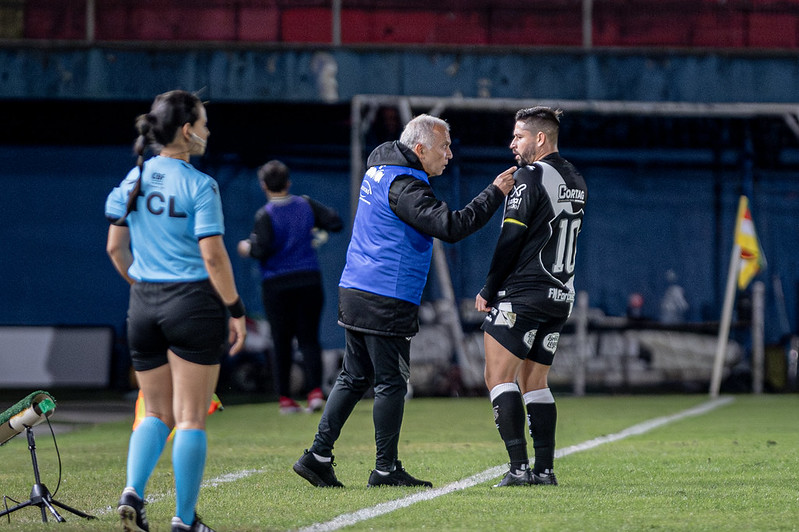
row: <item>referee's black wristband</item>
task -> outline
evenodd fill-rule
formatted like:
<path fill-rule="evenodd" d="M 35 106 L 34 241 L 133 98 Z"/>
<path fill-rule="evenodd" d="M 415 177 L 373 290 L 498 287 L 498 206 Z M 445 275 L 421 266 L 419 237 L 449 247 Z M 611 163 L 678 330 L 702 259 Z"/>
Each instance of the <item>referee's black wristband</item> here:
<path fill-rule="evenodd" d="M 245 315 L 246 312 L 245 307 L 240 297 L 232 304 L 227 306 L 228 310 L 232 318 L 239 318 Z"/>

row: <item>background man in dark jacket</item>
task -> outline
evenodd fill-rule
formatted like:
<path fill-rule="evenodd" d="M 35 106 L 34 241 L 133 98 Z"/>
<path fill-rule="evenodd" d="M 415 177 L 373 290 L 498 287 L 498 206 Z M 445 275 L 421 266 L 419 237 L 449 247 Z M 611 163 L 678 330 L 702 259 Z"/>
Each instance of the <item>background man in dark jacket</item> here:
<path fill-rule="evenodd" d="M 418 309 L 432 258 L 433 237 L 451 243 L 461 240 L 484 226 L 503 202 L 513 185 L 514 166 L 503 172 L 462 210 L 450 211 L 447 204 L 437 199 L 429 183 L 429 177 L 441 175 L 451 158 L 449 126 L 444 120 L 428 115 L 420 115 L 407 124 L 399 140 L 382 144 L 371 153 L 367 161 L 368 169 L 363 180 L 345 267 L 339 285 L 339 324 L 345 328 L 346 346 L 342 370 L 329 397 L 312 446 L 294 465 L 294 470 L 312 484 L 321 487 L 342 486 L 334 474 L 332 450 L 345 422 L 368 388 L 373 385 L 375 396 L 373 412 L 376 444 L 376 465 L 368 480 L 368 486 L 433 486 L 430 482 L 418 480 L 406 472 L 397 458 L 399 437 L 410 370 L 410 339 L 418 330 Z"/>

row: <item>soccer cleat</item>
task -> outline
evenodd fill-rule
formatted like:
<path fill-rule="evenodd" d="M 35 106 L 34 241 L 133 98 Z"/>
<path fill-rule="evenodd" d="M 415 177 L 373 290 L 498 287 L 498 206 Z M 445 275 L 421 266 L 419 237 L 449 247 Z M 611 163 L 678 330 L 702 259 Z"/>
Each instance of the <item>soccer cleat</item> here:
<path fill-rule="evenodd" d="M 149 527 L 144 506 L 144 500 L 138 496 L 135 490 L 131 487 L 126 487 L 123 491 L 118 504 L 117 512 L 121 518 L 122 526 L 124 532 L 149 532 Z"/>
<path fill-rule="evenodd" d="M 289 397 L 281 396 L 279 399 L 279 410 L 281 414 L 292 414 L 297 413 L 302 411 L 302 407 L 295 401 Z"/>
<path fill-rule="evenodd" d="M 312 452 L 305 450 L 303 456 L 294 464 L 293 469 L 296 473 L 313 485 L 317 487 L 344 487 L 342 483 L 337 480 L 333 467 L 336 465 L 333 461 L 333 456 L 329 462 L 322 462 L 316 459 Z"/>
<path fill-rule="evenodd" d="M 530 472 L 531 479 L 531 483 L 537 485 L 558 485 L 558 482 L 554 473 L 551 469 L 541 473 Z"/>
<path fill-rule="evenodd" d="M 203 523 L 199 515 L 195 514 L 195 518 L 191 525 L 187 525 L 182 521 L 180 517 L 173 517 L 171 523 L 171 531 L 174 532 L 216 532 L 215 531 Z"/>
<path fill-rule="evenodd" d="M 432 488 L 432 483 L 428 481 L 419 480 L 408 474 L 402 466 L 398 459 L 395 463 L 396 467 L 395 470 L 386 475 L 379 473 L 375 469 L 371 473 L 368 482 L 368 487 L 389 486 L 408 486 L 415 487 L 419 486 Z"/>
<path fill-rule="evenodd" d="M 511 469 L 506 474 L 502 480 L 493 487 L 518 486 L 526 486 L 532 484 L 531 472 L 529 469 L 525 469 L 515 472 Z"/>
<path fill-rule="evenodd" d="M 321 388 L 316 388 L 309 393 L 307 398 L 308 404 L 306 411 L 310 413 L 319 411 L 323 409 L 325 404 L 323 393 Z"/>

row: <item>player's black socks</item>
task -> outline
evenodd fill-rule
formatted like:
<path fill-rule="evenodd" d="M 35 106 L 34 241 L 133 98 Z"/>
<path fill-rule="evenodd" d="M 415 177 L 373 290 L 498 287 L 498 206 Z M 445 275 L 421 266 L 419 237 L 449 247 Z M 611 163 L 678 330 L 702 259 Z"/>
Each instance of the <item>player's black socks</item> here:
<path fill-rule="evenodd" d="M 554 402 L 548 403 L 527 402 L 527 408 L 529 429 L 533 442 L 535 456 L 534 467 L 534 472 L 539 473 L 553 469 L 555 445 L 555 435 L 557 415 L 557 410 Z"/>
<path fill-rule="evenodd" d="M 503 383 L 491 390 L 491 394 L 495 423 L 504 442 L 509 455 L 511 470 L 516 471 L 527 468 L 529 464 L 526 445 L 526 438 L 524 430 L 524 406 L 521 395 L 517 385 L 512 383 Z"/>

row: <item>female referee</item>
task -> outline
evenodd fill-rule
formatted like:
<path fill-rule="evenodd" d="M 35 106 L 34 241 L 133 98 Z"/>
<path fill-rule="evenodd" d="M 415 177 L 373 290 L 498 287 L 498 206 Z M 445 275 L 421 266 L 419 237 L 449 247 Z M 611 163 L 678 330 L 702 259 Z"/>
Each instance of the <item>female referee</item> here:
<path fill-rule="evenodd" d="M 221 360 L 230 341 L 231 356 L 243 349 L 245 336 L 245 310 L 235 286 L 230 260 L 223 242 L 224 226 L 218 185 L 214 179 L 196 170 L 189 162 L 190 156 L 204 154 L 209 134 L 206 109 L 196 94 L 175 90 L 156 96 L 148 114 L 138 117 L 136 124 L 139 135 L 134 145 L 138 158 L 137 165 L 107 197 L 105 212 L 110 223 L 106 250 L 115 268 L 131 285 L 127 324 L 132 363 L 145 400 L 146 416 L 131 435 L 127 463 L 127 480 L 117 508 L 125 531 L 149 531 L 144 506 L 145 487 L 174 426 L 175 430 L 172 459 L 176 490 L 176 515 L 171 522 L 171 531 L 211 531 L 195 513 L 205 462 L 207 445 L 205 425 L 209 405 L 217 382 Z M 144 162 L 144 153 L 148 148 L 158 154 Z"/>

